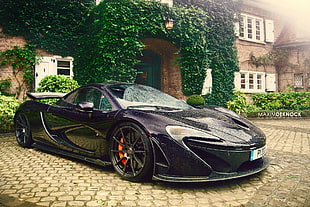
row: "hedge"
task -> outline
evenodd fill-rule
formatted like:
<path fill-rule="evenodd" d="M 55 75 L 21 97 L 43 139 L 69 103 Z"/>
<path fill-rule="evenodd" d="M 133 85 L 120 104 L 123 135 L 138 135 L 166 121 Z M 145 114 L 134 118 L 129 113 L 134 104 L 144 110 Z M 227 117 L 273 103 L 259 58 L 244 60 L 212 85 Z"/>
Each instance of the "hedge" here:
<path fill-rule="evenodd" d="M 283 93 L 262 93 L 252 94 L 251 97 L 253 104 L 262 110 L 310 110 L 310 92 L 297 92 L 289 91 L 291 92 Z"/>
<path fill-rule="evenodd" d="M 13 130 L 14 128 L 14 116 L 16 111 L 20 104 L 20 102 L 18 102 L 17 98 L 11 96 L 7 96 L 3 95 L 0 94 L 0 132 L 9 132 Z"/>
<path fill-rule="evenodd" d="M 234 85 L 234 72 L 239 71 L 235 43 L 234 25 L 240 6 L 236 0 L 174 0 L 174 6 L 171 8 L 157 1 L 133 0 L 102 0 L 100 4 L 95 6 L 95 0 L 53 0 L 26 0 L 20 1 L 2 0 L 0 10 L 0 24 L 5 35 L 23 36 L 31 46 L 62 56 L 74 56 L 74 70 L 75 78 L 81 85 L 92 82 L 100 82 L 111 80 L 134 82 L 137 72 L 134 66 L 144 46 L 140 40 L 144 38 L 155 38 L 164 39 L 175 45 L 179 50 L 180 59 L 175 64 L 180 64 L 182 77 L 182 88 L 184 95 L 188 96 L 201 93 L 206 74 L 206 69 L 212 69 L 213 86 L 212 93 L 204 97 L 207 103 L 225 106 L 227 101 L 231 98 Z M 175 27 L 171 30 L 164 29 L 164 21 L 168 18 L 175 19 Z"/>
<path fill-rule="evenodd" d="M 251 95 L 250 98 L 251 98 L 250 103 L 247 102 L 245 94 L 237 90 L 234 90 L 234 95 L 232 99 L 227 103 L 228 108 L 234 111 L 239 114 L 242 114 L 249 117 L 309 117 L 310 105 L 310 92 L 296 92 L 292 91 L 285 93 L 256 93 Z"/>

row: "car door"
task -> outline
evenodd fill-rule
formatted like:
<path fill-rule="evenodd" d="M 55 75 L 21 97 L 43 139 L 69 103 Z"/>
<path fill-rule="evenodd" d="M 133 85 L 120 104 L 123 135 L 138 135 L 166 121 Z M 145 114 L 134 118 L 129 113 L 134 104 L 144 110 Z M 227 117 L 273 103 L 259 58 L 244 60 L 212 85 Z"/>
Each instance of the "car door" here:
<path fill-rule="evenodd" d="M 84 87 L 69 95 L 50 108 L 49 112 L 44 115 L 44 118 L 47 126 L 52 137 L 57 140 L 60 148 L 66 150 L 85 155 L 97 157 L 102 157 L 108 153 L 107 131 L 113 123 L 116 112 L 114 109 L 114 112 L 108 100 L 102 91 L 93 87 Z"/>

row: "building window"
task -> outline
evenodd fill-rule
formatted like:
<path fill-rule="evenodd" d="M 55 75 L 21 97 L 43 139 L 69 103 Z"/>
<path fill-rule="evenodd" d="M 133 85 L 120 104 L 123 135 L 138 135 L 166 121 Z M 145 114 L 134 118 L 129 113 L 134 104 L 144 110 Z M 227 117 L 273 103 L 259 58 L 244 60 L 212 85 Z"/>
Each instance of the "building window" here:
<path fill-rule="evenodd" d="M 262 77 L 263 79 L 262 74 L 257 74 L 256 80 L 257 82 L 256 81 L 257 89 L 260 90 L 263 88 L 262 83 Z"/>
<path fill-rule="evenodd" d="M 265 74 L 266 73 L 262 72 L 242 71 L 241 72 L 235 73 L 235 88 L 240 90 L 243 92 L 252 93 L 261 92 L 265 92 L 266 87 L 265 84 L 266 80 L 265 79 Z"/>
<path fill-rule="evenodd" d="M 240 75 L 241 77 L 240 88 L 242 89 L 246 89 L 246 77 L 245 73 L 241 73 Z"/>
<path fill-rule="evenodd" d="M 294 75 L 294 87 L 297 88 L 303 88 L 303 74 L 301 73 L 297 73 L 295 74 Z"/>
<path fill-rule="evenodd" d="M 68 76 L 70 77 L 71 73 L 70 75 L 71 69 L 71 65 L 72 61 L 70 60 L 58 60 L 57 63 L 57 75 L 63 75 Z"/>
<path fill-rule="evenodd" d="M 73 78 L 73 57 L 67 57 L 63 58 L 59 56 L 47 57 L 41 57 L 38 63 L 35 67 L 35 88 L 36 90 L 39 86 L 40 81 L 45 77 L 51 75 L 63 75 L 70 78 Z"/>
<path fill-rule="evenodd" d="M 249 15 L 245 14 L 241 14 L 241 16 L 239 24 L 237 25 L 240 27 L 235 29 L 239 32 L 239 37 L 240 39 L 250 41 L 262 43 L 267 42 L 274 42 L 274 34 L 273 21 L 271 20 L 265 20 L 262 18 Z"/>

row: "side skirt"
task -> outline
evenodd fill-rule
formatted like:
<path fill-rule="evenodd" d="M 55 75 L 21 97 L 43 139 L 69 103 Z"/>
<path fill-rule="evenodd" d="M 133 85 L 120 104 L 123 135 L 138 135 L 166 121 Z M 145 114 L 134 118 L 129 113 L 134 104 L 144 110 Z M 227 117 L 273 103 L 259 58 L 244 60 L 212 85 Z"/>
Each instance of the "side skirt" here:
<path fill-rule="evenodd" d="M 37 143 L 33 143 L 32 146 L 41 150 L 66 156 L 81 160 L 94 164 L 98 165 L 103 166 L 111 165 L 111 162 L 107 161 L 104 161 L 100 159 L 92 158 L 81 155 L 74 153 L 57 149 L 43 144 Z"/>

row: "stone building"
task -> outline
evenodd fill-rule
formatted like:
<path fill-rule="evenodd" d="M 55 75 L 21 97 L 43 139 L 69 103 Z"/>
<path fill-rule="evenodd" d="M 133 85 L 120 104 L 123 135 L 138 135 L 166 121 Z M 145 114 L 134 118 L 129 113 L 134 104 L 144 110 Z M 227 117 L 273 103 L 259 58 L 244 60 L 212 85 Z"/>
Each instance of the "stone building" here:
<path fill-rule="evenodd" d="M 271 92 L 285 91 L 289 87 L 297 91 L 310 91 L 310 40 L 300 28 L 295 28 L 291 25 L 287 25 L 280 14 L 274 11 L 267 1 L 263 0 L 244 0 L 241 7 L 240 22 L 236 23 L 236 46 L 238 53 L 240 72 L 235 73 L 235 87 L 240 90 L 246 93 Z M 145 46 L 142 57 L 140 57 L 141 63 L 135 66 L 138 71 L 137 82 L 153 86 L 180 99 L 185 99 L 182 90 L 182 80 L 180 66 L 175 64 L 178 57 L 177 53 L 178 49 L 176 46 L 166 40 L 152 37 L 141 40 Z M 73 57 L 63 57 L 39 51 L 42 56 L 40 63 L 34 69 L 35 73 L 35 87 L 37 87 L 40 80 L 47 75 L 58 74 L 65 75 L 72 78 Z M 23 78 L 21 74 L 13 74 L 11 66 L 1 66 L 0 81 L 11 77 L 12 81 L 12 87 L 9 92 L 14 92 Z M 1 33 L 0 38 L 0 51 L 8 49 L 14 46 L 20 46 L 24 45 L 26 41 L 21 37 L 8 37 Z M 161 0 L 162 3 L 168 3 L 169 6 L 173 6 L 173 0 Z M 209 74 L 209 79 L 206 79 L 206 85 L 212 86 L 212 78 Z"/>
<path fill-rule="evenodd" d="M 36 52 L 40 57 L 39 64 L 33 67 L 35 77 L 34 86 L 35 88 L 39 87 L 38 84 L 45 76 L 50 75 L 64 75 L 73 78 L 73 57 L 62 57 L 49 53 L 48 53 L 43 50 L 37 50 Z M 21 99 L 25 96 L 28 89 L 23 79 L 23 73 L 14 71 L 12 65 L 4 65 L 0 67 L 1 72 L 0 75 L 0 81 L 7 80 L 9 79 L 11 83 L 11 87 L 5 92 L 16 94 L 19 90 L 22 93 L 17 94 L 19 99 Z M 2 33 L 2 28 L 0 28 L 0 51 L 10 50 L 15 46 L 22 47 L 26 44 L 26 40 L 22 37 L 18 36 L 8 36 Z"/>
<path fill-rule="evenodd" d="M 24 83 L 23 78 L 23 74 L 21 73 L 14 73 L 13 68 L 11 65 L 5 65 L 1 66 L 0 64 L 0 81 L 3 80 L 8 80 L 8 78 L 11 82 L 11 86 L 8 90 L 7 92 L 10 93 L 16 93 L 17 90 L 18 92 L 18 88 L 21 88 L 22 94 L 20 94 L 20 97 L 23 97 L 26 89 L 26 85 Z M 26 41 L 23 37 L 19 37 L 7 36 L 2 33 L 2 28 L 0 28 L 0 51 L 4 51 L 7 50 L 12 49 L 13 46 L 17 46 L 21 47 L 25 45 Z"/>
<path fill-rule="evenodd" d="M 235 87 L 240 90 L 246 93 L 267 92 L 285 92 L 289 88 L 298 91 L 310 91 L 309 79 L 310 69 L 310 35 L 302 31 L 300 27 L 293 26 L 281 15 L 282 11 L 276 10 L 273 5 L 266 1 L 262 0 L 244 0 L 241 8 L 240 21 L 236 26 L 237 39 L 236 44 L 238 52 L 240 72 L 235 74 Z"/>
<path fill-rule="evenodd" d="M 278 66 L 279 86 L 280 91 L 284 91 L 288 87 L 292 88 L 295 91 L 310 91 L 310 33 L 307 27 L 308 31 L 303 31 L 304 28 L 301 28 L 295 25 L 287 25 L 283 29 L 274 46 L 278 50 L 282 52 L 282 56 L 281 61 Z"/>

